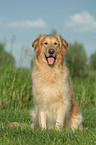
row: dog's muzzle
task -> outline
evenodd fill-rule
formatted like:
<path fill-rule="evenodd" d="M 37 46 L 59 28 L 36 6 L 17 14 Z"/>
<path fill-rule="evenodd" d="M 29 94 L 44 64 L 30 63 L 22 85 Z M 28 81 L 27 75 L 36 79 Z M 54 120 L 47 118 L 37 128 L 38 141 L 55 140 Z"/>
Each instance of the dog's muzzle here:
<path fill-rule="evenodd" d="M 49 65 L 54 65 L 56 58 L 56 54 L 54 49 L 52 48 L 49 49 L 47 54 L 45 54 L 45 56 Z"/>

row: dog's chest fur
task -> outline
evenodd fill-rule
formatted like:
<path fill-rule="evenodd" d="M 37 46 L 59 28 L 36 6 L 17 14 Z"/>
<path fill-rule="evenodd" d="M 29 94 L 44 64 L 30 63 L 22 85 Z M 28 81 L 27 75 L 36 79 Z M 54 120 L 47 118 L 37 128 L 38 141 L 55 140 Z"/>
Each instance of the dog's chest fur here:
<path fill-rule="evenodd" d="M 49 70 L 45 68 L 46 69 L 42 68 L 42 70 L 37 70 L 33 71 L 32 77 L 33 79 L 33 86 L 34 86 L 33 90 L 34 94 L 34 98 L 35 104 L 36 104 L 41 108 L 45 108 L 45 109 L 53 104 L 59 101 L 62 101 L 64 92 L 64 87 L 65 87 L 68 80 L 68 71 L 66 67 L 64 71 L 56 69 L 57 68 L 49 69 Z"/>

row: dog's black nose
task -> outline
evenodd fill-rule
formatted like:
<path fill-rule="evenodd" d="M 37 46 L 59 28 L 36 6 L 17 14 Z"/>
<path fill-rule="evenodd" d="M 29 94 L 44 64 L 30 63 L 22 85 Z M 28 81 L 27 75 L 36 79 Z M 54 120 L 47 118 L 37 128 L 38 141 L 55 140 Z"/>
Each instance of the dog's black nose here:
<path fill-rule="evenodd" d="M 47 51 L 49 52 L 47 53 L 54 54 L 55 50 L 51 48 Z"/>

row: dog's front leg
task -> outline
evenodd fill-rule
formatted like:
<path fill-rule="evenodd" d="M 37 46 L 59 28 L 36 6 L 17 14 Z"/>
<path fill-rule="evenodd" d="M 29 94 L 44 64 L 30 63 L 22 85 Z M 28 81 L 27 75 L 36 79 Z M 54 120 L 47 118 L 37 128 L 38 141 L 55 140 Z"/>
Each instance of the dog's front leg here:
<path fill-rule="evenodd" d="M 64 123 L 67 111 L 68 111 L 68 104 L 65 100 L 64 104 L 63 102 L 59 102 L 58 104 L 57 111 L 56 126 L 56 129 L 60 129 L 59 128 L 64 126 Z"/>
<path fill-rule="evenodd" d="M 46 113 L 44 112 L 40 112 L 39 115 L 39 124 L 42 129 L 46 129 Z"/>

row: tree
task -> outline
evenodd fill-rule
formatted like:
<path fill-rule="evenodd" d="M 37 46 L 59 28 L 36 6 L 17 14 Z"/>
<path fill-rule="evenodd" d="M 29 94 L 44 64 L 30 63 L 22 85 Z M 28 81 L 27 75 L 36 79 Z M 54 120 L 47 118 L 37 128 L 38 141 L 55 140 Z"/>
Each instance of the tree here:
<path fill-rule="evenodd" d="M 79 77 L 83 76 L 84 72 L 86 68 L 86 66 L 87 58 L 86 53 L 82 44 L 77 43 L 79 42 L 74 42 L 74 43 L 69 45 L 69 49 L 67 50 L 65 58 L 66 60 L 66 62 L 70 70 L 72 76 L 75 77 Z"/>
<path fill-rule="evenodd" d="M 58 32 L 54 29 L 52 29 L 51 32 L 52 35 L 56 35 L 57 33 Z"/>
<path fill-rule="evenodd" d="M 90 57 L 89 64 L 91 69 L 96 70 L 96 50 Z"/>
<path fill-rule="evenodd" d="M 0 67 L 1 65 L 4 66 L 10 66 L 14 67 L 15 65 L 15 60 L 11 53 L 6 52 L 5 49 L 5 45 L 2 43 L 0 43 Z"/>

